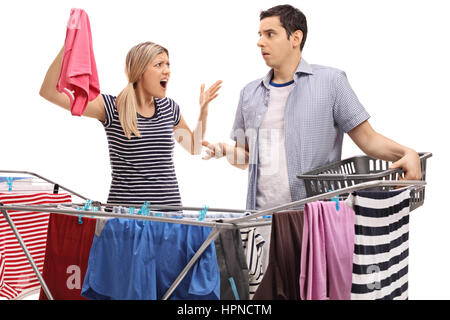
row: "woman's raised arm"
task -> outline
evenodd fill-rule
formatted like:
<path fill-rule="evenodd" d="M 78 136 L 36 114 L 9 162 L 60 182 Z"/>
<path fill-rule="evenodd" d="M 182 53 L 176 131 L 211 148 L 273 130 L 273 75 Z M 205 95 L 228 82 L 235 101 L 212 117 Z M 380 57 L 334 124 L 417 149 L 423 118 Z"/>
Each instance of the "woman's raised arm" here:
<path fill-rule="evenodd" d="M 39 93 L 42 97 L 51 102 L 65 109 L 70 111 L 70 100 L 68 96 L 64 93 L 58 92 L 56 88 L 60 73 L 64 51 L 64 45 L 50 66 L 47 72 L 43 82 Z M 85 111 L 83 115 L 89 117 L 97 119 L 104 122 L 106 117 L 104 107 L 104 102 L 100 93 L 95 99 L 88 103 Z"/>

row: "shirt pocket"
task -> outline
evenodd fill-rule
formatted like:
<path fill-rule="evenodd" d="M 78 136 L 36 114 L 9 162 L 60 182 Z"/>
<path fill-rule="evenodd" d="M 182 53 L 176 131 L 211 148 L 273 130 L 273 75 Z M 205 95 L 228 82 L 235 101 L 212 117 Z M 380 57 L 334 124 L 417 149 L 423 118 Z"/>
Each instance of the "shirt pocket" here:
<path fill-rule="evenodd" d="M 260 124 L 259 118 L 260 120 L 260 115 L 257 111 L 257 109 L 252 106 L 248 108 L 242 108 L 242 112 L 244 121 L 246 142 L 249 146 L 250 156 L 252 160 L 256 153 L 256 146 L 258 133 L 258 129 Z"/>
<path fill-rule="evenodd" d="M 242 112 L 244 120 L 244 122 L 246 130 L 249 129 L 258 129 L 260 126 L 264 117 L 266 111 L 264 107 L 259 107 L 250 105 L 250 106 L 242 108 Z"/>

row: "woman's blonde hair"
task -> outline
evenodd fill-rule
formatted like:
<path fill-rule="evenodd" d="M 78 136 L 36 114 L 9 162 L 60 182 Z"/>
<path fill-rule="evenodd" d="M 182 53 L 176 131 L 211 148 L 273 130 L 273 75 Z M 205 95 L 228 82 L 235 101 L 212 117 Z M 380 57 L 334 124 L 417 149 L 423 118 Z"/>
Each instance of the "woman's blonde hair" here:
<path fill-rule="evenodd" d="M 151 61 L 158 55 L 165 52 L 168 56 L 168 50 L 161 46 L 152 42 L 145 42 L 137 45 L 130 49 L 126 57 L 125 72 L 128 79 L 128 84 L 119 94 L 116 99 L 116 104 L 119 116 L 120 123 L 127 138 L 130 139 L 132 134 L 139 137 L 140 135 L 137 125 L 137 97 L 134 89 L 135 89 L 137 82 L 146 70 Z"/>

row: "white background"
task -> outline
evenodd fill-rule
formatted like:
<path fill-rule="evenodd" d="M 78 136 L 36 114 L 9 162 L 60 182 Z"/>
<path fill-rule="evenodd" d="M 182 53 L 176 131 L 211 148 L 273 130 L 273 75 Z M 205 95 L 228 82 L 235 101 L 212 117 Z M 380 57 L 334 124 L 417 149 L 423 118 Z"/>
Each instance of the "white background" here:
<path fill-rule="evenodd" d="M 1 87 L 0 124 L 0 169 L 34 171 L 94 200 L 106 201 L 110 182 L 110 168 L 106 138 L 102 125 L 96 120 L 71 116 L 68 112 L 44 100 L 38 93 L 46 71 L 64 43 L 66 27 L 71 8 L 83 8 L 89 15 L 102 93 L 118 94 L 127 82 L 124 72 L 125 55 L 132 46 L 143 41 L 154 41 L 169 49 L 172 71 L 168 95 L 180 104 L 183 115 L 193 129 L 198 115 L 198 94 L 201 83 L 211 84 L 219 78 L 224 81 L 219 97 L 211 103 L 207 135 L 209 142 L 228 141 L 240 90 L 246 83 L 265 75 L 268 70 L 256 45 L 260 10 L 286 2 L 268 1 L 80 1 L 9 1 L 3 5 L 0 14 L 1 46 L 0 53 Z M 420 151 L 432 151 L 434 156 L 428 161 L 427 179 L 428 183 L 425 205 L 412 213 L 410 223 L 410 250 L 409 289 L 410 299 L 450 299 L 448 271 L 450 259 L 447 248 L 450 241 L 447 186 L 449 157 L 448 142 L 450 49 L 449 44 L 450 25 L 446 0 L 408 1 L 305 0 L 289 2 L 304 12 L 307 17 L 309 30 L 303 56 L 310 63 L 326 65 L 345 70 L 355 92 L 372 117 L 370 121 L 375 130 L 396 141 Z M 230 208 L 245 208 L 247 172 L 229 166 L 225 159 L 205 161 L 189 155 L 178 144 L 175 151 L 175 164 L 184 205 Z M 363 154 L 346 135 L 344 142 L 343 158 Z"/>

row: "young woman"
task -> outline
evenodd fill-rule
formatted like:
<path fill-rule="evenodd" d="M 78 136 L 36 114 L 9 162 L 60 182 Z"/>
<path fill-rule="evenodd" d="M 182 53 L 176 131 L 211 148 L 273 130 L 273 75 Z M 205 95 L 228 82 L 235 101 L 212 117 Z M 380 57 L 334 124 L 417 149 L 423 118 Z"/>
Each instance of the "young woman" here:
<path fill-rule="evenodd" d="M 107 203 L 141 205 L 146 201 L 154 205 L 182 206 L 173 160 L 174 140 L 178 142 L 191 154 L 200 154 L 202 149 L 201 142 L 205 133 L 209 102 L 217 97 L 222 81 L 218 81 L 207 90 L 201 84 L 200 97 L 200 113 L 198 122 L 194 132 L 191 131 L 182 116 L 178 104 L 165 95 L 170 77 L 170 68 L 168 50 L 161 46 L 151 42 L 144 42 L 133 47 L 127 54 L 125 68 L 128 84 L 117 97 L 113 95 L 99 94 L 96 99 L 88 103 L 83 115 L 100 120 L 106 130 L 112 173 L 112 181 Z M 40 95 L 47 100 L 70 111 L 70 101 L 67 95 L 56 90 L 56 86 L 60 72 L 64 50 L 64 46 L 51 65 L 41 86 Z"/>

